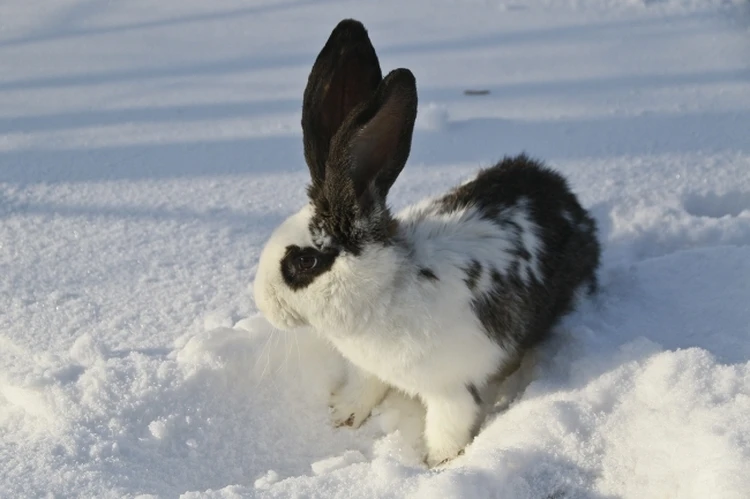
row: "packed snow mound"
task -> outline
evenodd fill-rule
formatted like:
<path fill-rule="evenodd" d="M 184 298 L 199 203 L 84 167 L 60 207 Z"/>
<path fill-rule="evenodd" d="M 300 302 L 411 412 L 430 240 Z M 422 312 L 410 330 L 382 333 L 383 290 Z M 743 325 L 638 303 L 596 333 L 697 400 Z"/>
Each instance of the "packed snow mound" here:
<path fill-rule="evenodd" d="M 746 248 L 728 247 L 682 251 L 609 270 L 600 296 L 565 321 L 556 340 L 539 352 L 526 386 L 508 408 L 492 415 L 465 454 L 439 470 L 427 470 L 421 461 L 420 431 L 424 414 L 418 403 L 393 393 L 361 430 L 333 429 L 328 419 L 327 397 L 342 375 L 343 360 L 309 331 L 280 333 L 258 316 L 179 339 L 171 351 L 110 351 L 87 335 L 79 338 L 66 355 L 37 357 L 27 373 L 0 383 L 2 426 L 8 430 L 6 444 L 34 448 L 36 457 L 6 455 L 5 466 L 55 469 L 59 478 L 45 485 L 66 496 L 106 485 L 111 494 L 147 493 L 162 497 L 404 497 L 609 497 L 715 497 L 744 497 L 750 481 L 746 472 L 750 450 L 750 343 L 750 308 L 743 306 L 750 277 Z M 10 475 L 5 490 L 17 490 L 19 475 Z"/>

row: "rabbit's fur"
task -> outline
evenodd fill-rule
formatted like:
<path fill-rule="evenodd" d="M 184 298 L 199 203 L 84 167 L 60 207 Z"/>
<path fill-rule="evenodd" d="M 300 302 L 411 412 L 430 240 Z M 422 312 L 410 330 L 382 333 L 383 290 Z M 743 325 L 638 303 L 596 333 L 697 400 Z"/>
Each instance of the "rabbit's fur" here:
<path fill-rule="evenodd" d="M 302 122 L 306 161 L 310 170 L 309 203 L 275 230 L 262 253 L 254 286 L 257 306 L 274 325 L 285 330 L 308 325 L 329 342 L 352 364 L 346 384 L 332 396 L 334 423 L 359 427 L 392 386 L 422 400 L 427 410 L 425 433 L 428 466 L 454 458 L 476 434 L 487 405 L 493 402 L 495 386 L 514 370 L 526 352 L 545 338 L 562 316 L 571 310 L 578 291 L 594 291 L 600 251 L 594 220 L 580 205 L 563 177 L 527 156 L 508 157 L 447 194 L 415 205 L 394 216 L 386 204 L 387 193 L 407 161 L 417 109 L 416 79 L 408 69 L 396 69 L 382 79 L 378 60 L 364 26 L 355 20 L 344 20 L 335 28 L 313 66 L 304 95 Z"/>

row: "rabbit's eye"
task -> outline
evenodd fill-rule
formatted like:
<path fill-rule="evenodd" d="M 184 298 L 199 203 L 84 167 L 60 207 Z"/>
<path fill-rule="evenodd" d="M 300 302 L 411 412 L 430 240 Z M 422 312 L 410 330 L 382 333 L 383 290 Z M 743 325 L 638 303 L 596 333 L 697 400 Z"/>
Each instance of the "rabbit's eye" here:
<path fill-rule="evenodd" d="M 307 247 L 301 248 L 295 245 L 291 245 L 286 248 L 286 252 L 280 263 L 281 273 L 286 284 L 294 290 L 302 289 L 308 286 L 319 276 L 332 268 L 339 253 L 337 249 L 329 249 L 322 251 L 313 247 Z"/>
<path fill-rule="evenodd" d="M 310 256 L 304 255 L 306 256 L 299 256 L 297 260 L 298 267 L 302 270 L 307 271 L 311 270 L 316 267 L 318 263 L 318 259 L 314 256 Z"/>

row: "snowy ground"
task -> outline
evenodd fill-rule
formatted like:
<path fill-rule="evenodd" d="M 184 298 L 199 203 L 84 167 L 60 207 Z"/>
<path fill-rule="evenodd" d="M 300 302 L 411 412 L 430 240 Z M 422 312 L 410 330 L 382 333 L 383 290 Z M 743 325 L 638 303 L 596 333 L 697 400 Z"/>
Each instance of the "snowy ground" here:
<path fill-rule="evenodd" d="M 750 7 L 741 0 L 425 0 L 358 3 L 346 1 L 200 1 L 10 0 L 0 3 L 0 497 L 253 497 L 746 498 L 750 485 Z M 340 371 L 337 358 L 307 335 L 274 334 L 256 313 L 250 288 L 259 251 L 274 226 L 303 203 L 307 171 L 302 161 L 299 109 L 308 70 L 332 27 L 343 17 L 357 17 L 367 25 L 385 70 L 404 65 L 416 72 L 420 93 L 420 115 L 411 160 L 392 192 L 396 206 L 436 193 L 504 155 L 525 150 L 563 170 L 600 223 L 605 247 L 601 295 L 565 321 L 557 340 L 543 350 L 519 400 L 491 419 L 464 455 L 440 471 L 428 471 L 419 462 L 420 407 L 392 395 L 361 430 L 334 430 L 328 424 L 326 393 Z M 465 97 L 467 88 L 491 90 L 488 96 Z"/>

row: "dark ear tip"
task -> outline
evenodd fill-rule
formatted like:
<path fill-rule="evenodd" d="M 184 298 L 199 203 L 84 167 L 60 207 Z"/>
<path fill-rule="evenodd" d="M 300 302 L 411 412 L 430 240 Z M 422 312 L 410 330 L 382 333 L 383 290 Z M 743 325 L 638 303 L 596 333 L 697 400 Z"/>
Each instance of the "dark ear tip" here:
<path fill-rule="evenodd" d="M 353 19 L 344 19 L 333 29 L 325 45 L 319 54 L 315 64 L 321 61 L 327 61 L 332 71 L 354 64 L 364 68 L 369 66 L 375 68 L 378 82 L 382 79 L 378 60 L 367 31 L 362 23 Z"/>
<path fill-rule="evenodd" d="M 387 95 L 396 92 L 404 96 L 408 96 L 409 100 L 413 101 L 416 107 L 417 96 L 416 79 L 414 75 L 409 69 L 404 68 L 400 68 L 392 71 L 384 78 L 381 84 L 382 91 L 382 95 Z"/>
<path fill-rule="evenodd" d="M 331 40 L 335 40 L 340 42 L 355 43 L 362 41 L 369 41 L 367 30 L 361 22 L 354 19 L 344 19 L 338 23 L 336 27 L 332 31 L 330 37 Z"/>
<path fill-rule="evenodd" d="M 416 79 L 413 73 L 409 69 L 403 68 L 400 68 L 393 70 L 384 78 L 384 82 L 388 85 L 395 85 L 411 87 L 416 88 Z"/>

